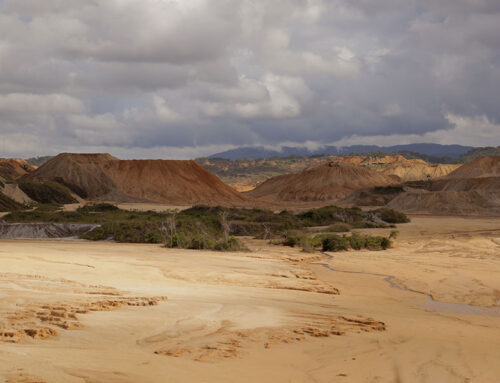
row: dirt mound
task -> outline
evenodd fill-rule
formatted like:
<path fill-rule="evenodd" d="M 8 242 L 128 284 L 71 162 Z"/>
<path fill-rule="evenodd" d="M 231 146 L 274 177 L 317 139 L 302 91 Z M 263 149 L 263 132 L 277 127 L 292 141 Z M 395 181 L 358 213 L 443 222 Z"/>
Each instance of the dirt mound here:
<path fill-rule="evenodd" d="M 104 172 L 104 167 L 110 162 L 118 160 L 109 154 L 80 154 L 62 153 L 47 162 L 35 171 L 23 177 L 21 181 L 56 181 L 62 183 L 83 198 L 95 198 L 106 194 L 117 188 L 109 177 Z"/>
<path fill-rule="evenodd" d="M 422 160 L 416 159 L 408 160 L 403 158 L 403 160 L 391 163 L 379 171 L 384 175 L 392 178 L 396 182 L 404 182 L 440 178 L 445 176 L 457 169 L 461 165 L 449 164 L 430 164 Z"/>
<path fill-rule="evenodd" d="M 442 215 L 500 215 L 500 157 L 482 157 L 460 167 L 445 177 L 431 182 L 422 190 L 409 190 L 390 201 L 386 206 L 412 213 L 424 213 Z"/>
<path fill-rule="evenodd" d="M 447 178 L 472 178 L 495 177 L 500 177 L 500 156 L 491 156 L 489 157 L 481 157 L 461 166 L 457 169 L 449 174 L 448 174 Z"/>
<path fill-rule="evenodd" d="M 450 164 L 432 164 L 420 159 L 407 159 L 399 154 L 392 156 L 377 157 L 373 156 L 355 156 L 335 157 L 331 160 L 336 163 L 357 165 L 369 168 L 380 173 L 389 178 L 395 183 L 402 182 L 440 178 L 447 175 L 451 172 L 457 169 L 460 165 Z"/>
<path fill-rule="evenodd" d="M 155 202 L 176 205 L 206 204 L 211 205 L 239 205 L 251 199 L 239 193 L 225 184 L 221 180 L 193 161 L 157 160 L 119 160 L 108 154 L 61 154 L 47 162 L 38 169 L 22 178 L 22 181 L 32 180 L 39 181 L 56 181 L 64 185 L 81 197 L 87 199 L 120 202 Z"/>
<path fill-rule="evenodd" d="M 374 186 L 385 185 L 389 183 L 388 179 L 382 175 L 370 169 L 354 165 L 332 162 L 294 174 L 285 175 L 274 177 L 266 181 L 259 185 L 253 190 L 247 193 L 253 197 L 274 201 L 325 201 L 342 199 L 354 191 L 362 189 L 370 188 Z"/>
<path fill-rule="evenodd" d="M 30 172 L 36 169 L 36 166 L 31 165 L 26 161 L 22 159 L 12 159 L 0 158 L 0 176 L 3 180 L 8 181 L 13 181 Z"/>
<path fill-rule="evenodd" d="M 500 215 L 500 193 L 494 191 L 488 190 L 458 191 L 440 191 L 432 192 L 419 190 L 415 190 L 404 193 L 398 196 L 388 203 L 387 207 L 410 213 L 440 215 L 472 215 L 495 216 Z"/>

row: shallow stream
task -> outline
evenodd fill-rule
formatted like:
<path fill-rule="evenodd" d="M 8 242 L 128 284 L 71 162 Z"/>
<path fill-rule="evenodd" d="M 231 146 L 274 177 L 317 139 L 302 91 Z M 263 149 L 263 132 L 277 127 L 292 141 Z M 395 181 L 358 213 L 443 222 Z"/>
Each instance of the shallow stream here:
<path fill-rule="evenodd" d="M 356 271 L 347 271 L 337 270 L 327 263 L 320 263 L 320 265 L 333 272 L 334 272 L 369 275 L 371 276 L 382 277 L 389 285 L 392 288 L 407 292 L 411 294 L 422 296 L 426 298 L 424 302 L 418 302 L 417 304 L 429 310 L 439 312 L 447 313 L 466 314 L 496 317 L 500 317 L 500 307 L 493 307 L 479 306 L 462 303 L 453 303 L 437 301 L 429 294 L 403 287 L 395 282 L 396 281 L 396 277 L 392 275 L 377 273 L 372 273 Z M 323 253 L 328 259 L 333 260 L 333 256 Z"/>

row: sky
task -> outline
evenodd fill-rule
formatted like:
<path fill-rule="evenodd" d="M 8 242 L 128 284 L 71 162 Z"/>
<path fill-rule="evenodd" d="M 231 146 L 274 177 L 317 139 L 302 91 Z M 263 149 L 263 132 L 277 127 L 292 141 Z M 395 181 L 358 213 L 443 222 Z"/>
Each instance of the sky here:
<path fill-rule="evenodd" d="M 242 146 L 280 147 L 284 145 L 316 148 L 328 144 L 338 145 L 369 144 L 387 145 L 424 142 L 478 146 L 500 146 L 500 1 L 492 0 L 168 0 L 0 0 L 0 157 L 25 157 L 63 152 L 107 152 L 122 158 L 195 158 Z"/>

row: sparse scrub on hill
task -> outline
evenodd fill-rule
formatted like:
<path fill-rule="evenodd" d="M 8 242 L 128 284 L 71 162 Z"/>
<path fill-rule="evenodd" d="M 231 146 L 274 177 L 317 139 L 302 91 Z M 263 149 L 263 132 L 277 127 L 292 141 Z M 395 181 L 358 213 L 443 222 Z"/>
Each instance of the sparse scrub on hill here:
<path fill-rule="evenodd" d="M 23 205 L 10 198 L 4 194 L 0 192 L 0 211 L 4 212 L 21 210 L 25 208 Z"/>
<path fill-rule="evenodd" d="M 69 204 L 78 202 L 71 194 L 71 191 L 65 186 L 53 181 L 24 181 L 19 183 L 19 188 L 29 197 L 33 200 L 39 203 L 46 204 L 54 203 L 61 204 Z"/>

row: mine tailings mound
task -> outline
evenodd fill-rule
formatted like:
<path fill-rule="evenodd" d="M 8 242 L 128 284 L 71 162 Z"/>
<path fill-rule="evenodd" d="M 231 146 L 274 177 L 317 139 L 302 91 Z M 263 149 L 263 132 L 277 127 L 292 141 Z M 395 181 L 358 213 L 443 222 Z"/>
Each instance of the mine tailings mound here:
<path fill-rule="evenodd" d="M 421 189 L 410 189 L 390 201 L 387 206 L 391 208 L 411 213 L 417 213 L 441 215 L 471 215 L 500 216 L 500 157 L 482 157 L 462 166 L 441 179 L 431 182 Z"/>
<path fill-rule="evenodd" d="M 461 165 L 453 164 L 431 164 L 419 159 L 406 159 L 400 155 L 399 161 L 394 161 L 380 169 L 380 172 L 386 176 L 390 177 L 395 182 L 403 182 L 412 181 L 441 178 L 446 176 L 457 169 Z"/>
<path fill-rule="evenodd" d="M 253 190 L 246 193 L 252 197 L 275 201 L 329 201 L 342 199 L 356 190 L 368 188 L 376 186 L 386 185 L 390 182 L 386 177 L 368 168 L 342 163 L 337 163 L 331 162 L 295 174 L 291 174 L 274 177 L 260 184 Z"/>
<path fill-rule="evenodd" d="M 55 157 L 33 172 L 21 178 L 20 182 L 56 182 L 64 186 L 80 197 L 86 199 L 116 202 L 152 202 L 176 205 L 191 205 L 195 204 L 218 205 L 243 205 L 251 203 L 251 198 L 239 193 L 224 183 L 214 175 L 193 161 L 159 160 L 120 160 L 108 154 L 76 154 L 64 153 Z"/>
<path fill-rule="evenodd" d="M 0 158 L 0 178 L 4 181 L 14 181 L 26 174 L 36 169 L 36 166 L 31 165 L 26 161 L 22 159 L 12 159 Z"/>
<path fill-rule="evenodd" d="M 500 177 L 500 156 L 493 156 L 489 157 L 481 157 L 474 160 L 459 167 L 459 168 L 447 175 L 447 179 L 454 178 L 473 178 L 496 177 Z"/>
<path fill-rule="evenodd" d="M 81 234 L 88 233 L 100 225 L 84 224 L 67 224 L 45 223 L 0 223 L 0 239 L 32 239 L 55 238 L 76 238 Z"/>

